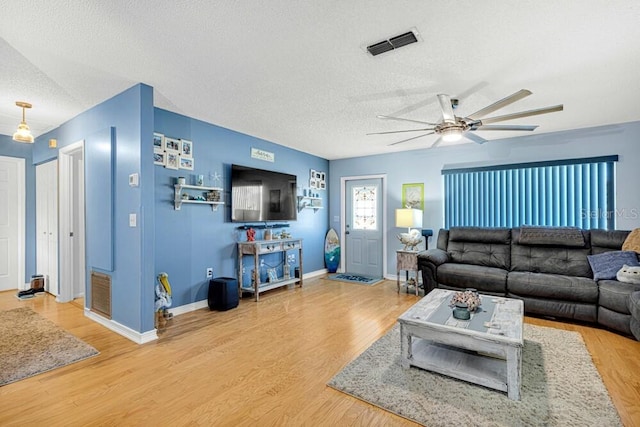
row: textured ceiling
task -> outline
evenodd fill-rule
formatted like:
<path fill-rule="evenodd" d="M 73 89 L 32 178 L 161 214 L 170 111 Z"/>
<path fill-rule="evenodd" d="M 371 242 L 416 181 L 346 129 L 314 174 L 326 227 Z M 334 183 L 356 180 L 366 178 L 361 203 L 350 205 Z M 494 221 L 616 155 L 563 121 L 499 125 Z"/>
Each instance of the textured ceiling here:
<path fill-rule="evenodd" d="M 20 99 L 35 105 L 27 114 L 27 121 L 36 136 L 54 128 L 83 111 L 140 82 L 154 86 L 156 106 L 330 159 L 428 147 L 437 137 L 429 136 L 394 146 L 387 145 L 408 136 L 365 134 L 371 132 L 412 128 L 412 124 L 379 120 L 376 115 L 398 115 L 416 120 L 437 121 L 440 116 L 435 95 L 444 93 L 461 98 L 456 114 L 464 116 L 525 87 L 534 94 L 497 112 L 502 114 L 563 103 L 564 112 L 515 120 L 507 124 L 537 124 L 539 133 L 640 120 L 640 4 L 637 0 L 509 1 L 388 1 L 360 0 L 338 1 L 189 1 L 183 0 L 125 1 L 4 0 L 0 17 L 0 134 L 13 134 L 20 119 L 20 110 L 13 103 Z M 419 33 L 420 42 L 372 58 L 366 51 L 365 46 L 412 29 Z M 485 131 L 482 136 L 490 140 L 523 134 Z"/>

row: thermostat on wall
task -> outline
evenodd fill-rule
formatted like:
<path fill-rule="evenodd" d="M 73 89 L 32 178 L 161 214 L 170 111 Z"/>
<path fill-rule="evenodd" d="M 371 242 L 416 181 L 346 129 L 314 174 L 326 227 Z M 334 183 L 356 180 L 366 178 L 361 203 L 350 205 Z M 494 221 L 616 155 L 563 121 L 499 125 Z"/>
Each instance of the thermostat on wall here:
<path fill-rule="evenodd" d="M 132 187 L 137 187 L 139 184 L 139 177 L 138 173 L 134 173 L 129 175 L 129 185 Z"/>

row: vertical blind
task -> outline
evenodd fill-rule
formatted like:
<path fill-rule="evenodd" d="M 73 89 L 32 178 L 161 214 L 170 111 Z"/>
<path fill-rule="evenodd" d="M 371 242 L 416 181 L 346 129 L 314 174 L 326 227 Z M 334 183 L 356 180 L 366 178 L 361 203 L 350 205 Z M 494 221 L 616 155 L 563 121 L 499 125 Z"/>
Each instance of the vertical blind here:
<path fill-rule="evenodd" d="M 522 225 L 555 226 L 574 226 L 586 229 L 598 228 L 615 229 L 615 164 L 619 156 L 602 157 L 472 168 L 443 170 L 445 201 L 445 227 L 460 226 L 515 227 Z"/>

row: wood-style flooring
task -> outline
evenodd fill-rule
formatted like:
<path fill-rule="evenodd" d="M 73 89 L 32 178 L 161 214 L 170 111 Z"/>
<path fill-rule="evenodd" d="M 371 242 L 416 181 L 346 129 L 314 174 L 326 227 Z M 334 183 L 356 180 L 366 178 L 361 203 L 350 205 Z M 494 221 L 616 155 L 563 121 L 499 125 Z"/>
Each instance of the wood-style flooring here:
<path fill-rule="evenodd" d="M 416 424 L 327 387 L 326 382 L 395 324 L 397 317 L 418 300 L 414 294 L 396 293 L 395 282 L 389 280 L 372 287 L 319 279 L 305 280 L 304 288 L 279 289 L 264 293 L 258 303 L 248 298 L 241 301 L 238 308 L 223 312 L 200 310 L 176 317 L 157 341 L 139 346 L 83 316 L 82 300 L 60 305 L 49 294 L 24 301 L 15 298 L 15 291 L 0 293 L 0 310 L 28 306 L 101 351 L 96 357 L 26 379 L 0 388 L 0 425 L 33 426 L 121 426 L 126 425 L 181 426 L 194 425 L 213 426 L 353 426 L 396 426 Z M 577 331 L 581 333 L 625 426 L 640 426 L 640 342 L 598 328 L 527 317 L 528 323 Z"/>

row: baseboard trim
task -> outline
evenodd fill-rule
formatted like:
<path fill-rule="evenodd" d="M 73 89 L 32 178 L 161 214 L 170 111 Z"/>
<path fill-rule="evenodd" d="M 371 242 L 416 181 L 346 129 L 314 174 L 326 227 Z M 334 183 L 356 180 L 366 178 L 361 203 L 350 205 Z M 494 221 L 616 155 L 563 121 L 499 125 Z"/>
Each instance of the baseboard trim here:
<path fill-rule="evenodd" d="M 172 315 L 177 316 L 187 313 L 204 308 L 208 308 L 208 300 L 205 299 L 173 308 L 168 310 Z"/>
<path fill-rule="evenodd" d="M 180 306 L 166 310 L 175 316 L 178 316 L 187 313 L 204 308 L 208 308 L 208 299 L 202 300 Z M 327 274 L 327 269 L 323 269 L 312 272 L 303 274 L 303 280 L 310 279 L 314 277 L 321 276 Z"/>
<path fill-rule="evenodd" d="M 144 344 L 158 339 L 157 333 L 156 329 L 142 333 L 136 331 L 113 320 L 107 319 L 93 312 L 89 309 L 85 307 L 84 312 L 85 316 L 98 323 L 110 330 L 138 344 Z"/>

